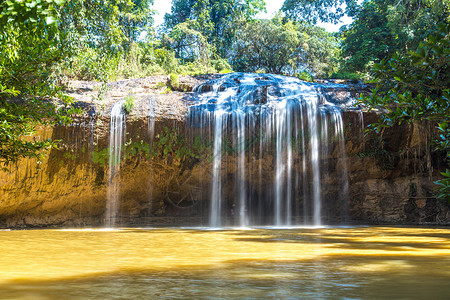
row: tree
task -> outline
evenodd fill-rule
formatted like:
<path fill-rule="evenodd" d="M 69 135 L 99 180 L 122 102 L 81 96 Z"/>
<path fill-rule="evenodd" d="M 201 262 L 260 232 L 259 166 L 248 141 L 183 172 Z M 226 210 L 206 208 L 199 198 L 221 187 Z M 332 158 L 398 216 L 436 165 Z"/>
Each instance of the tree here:
<path fill-rule="evenodd" d="M 153 19 L 154 11 L 150 8 L 153 4 L 153 0 L 129 0 L 122 3 L 118 3 L 120 13 L 119 22 L 125 37 L 128 43 L 136 42 L 143 31 L 150 31 L 153 24 Z"/>
<path fill-rule="evenodd" d="M 88 80 L 97 80 L 106 81 L 114 72 L 120 60 L 131 58 L 136 62 L 137 46 L 141 33 L 145 31 L 151 36 L 151 26 L 153 22 L 153 11 L 150 7 L 154 0 L 113 0 L 109 1 L 91 0 L 67 0 L 65 4 L 58 9 L 58 26 L 61 37 L 60 41 L 69 52 L 61 63 L 61 68 L 65 76 Z"/>
<path fill-rule="evenodd" d="M 436 125 L 440 136 L 435 140 L 437 149 L 443 151 L 446 155 L 448 166 L 450 166 L 450 49 L 450 25 L 440 23 L 439 32 L 430 36 L 419 45 L 416 51 L 402 52 L 397 52 L 389 59 L 383 59 L 379 64 L 375 64 L 371 74 L 376 78 L 377 86 L 371 96 L 363 99 L 367 106 L 372 109 L 383 109 L 388 112 L 383 114 L 381 122 L 375 127 L 377 131 L 380 127 L 390 126 L 404 122 L 428 121 Z M 450 201 L 450 170 L 443 173 L 446 178 L 437 182 L 439 186 L 439 197 Z"/>
<path fill-rule="evenodd" d="M 345 28 L 342 33 L 343 37 L 342 47 L 343 57 L 345 57 L 345 65 L 347 69 L 353 72 L 358 71 L 366 72 L 371 68 L 374 62 L 378 62 L 382 59 L 388 57 L 401 47 L 398 34 L 395 34 L 390 27 L 387 16 L 389 11 L 388 1 L 376 0 L 374 1 L 366 1 L 360 9 L 357 15 L 357 19 L 352 23 L 348 29 Z"/>
<path fill-rule="evenodd" d="M 137 40 L 141 32 L 150 28 L 153 23 L 153 11 L 150 7 L 154 0 L 114 0 L 110 1 L 92 0 L 69 0 L 58 10 L 60 21 L 60 30 L 64 35 L 72 41 L 79 41 L 77 48 L 81 44 L 86 44 L 93 48 L 102 48 L 103 51 L 116 51 L 121 47 L 126 47 Z"/>
<path fill-rule="evenodd" d="M 201 0 L 197 1 L 189 0 L 172 0 L 172 6 L 171 13 L 165 15 L 165 26 L 168 31 L 172 30 L 177 24 L 183 23 L 189 20 L 194 20 L 198 22 L 201 34 L 206 37 L 208 42 L 214 45 L 220 57 L 225 57 L 233 41 L 234 33 L 236 29 L 236 23 L 240 20 L 244 19 L 248 21 L 260 11 L 265 11 L 265 2 L 262 0 L 246 0 L 242 1 L 236 0 Z"/>
<path fill-rule="evenodd" d="M 173 43 L 172 47 L 175 51 L 178 57 L 186 61 L 192 62 L 197 60 L 204 64 L 208 65 L 211 54 L 211 48 L 205 36 L 201 33 L 201 29 L 199 23 L 193 20 L 188 20 L 188 21 L 178 24 L 174 27 L 170 34 L 170 38 L 172 39 Z"/>
<path fill-rule="evenodd" d="M 288 18 L 300 21 L 305 21 L 314 24 L 318 21 L 327 22 L 332 22 L 337 23 L 341 17 L 343 17 L 346 13 L 352 16 L 357 5 L 357 0 L 286 0 L 282 7 L 282 11 L 285 12 Z M 345 5 L 345 9 L 342 9 L 343 5 Z"/>
<path fill-rule="evenodd" d="M 0 4 L 0 25 L 2 29 L 0 36 L 0 164 L 5 167 L 23 157 L 41 157 L 41 151 L 55 145 L 53 141 L 41 141 L 32 139 L 28 137 L 34 133 L 37 125 L 42 125 L 70 121 L 69 114 L 73 112 L 69 98 L 64 96 L 52 80 L 52 67 L 65 51 L 58 47 L 60 36 L 57 29 L 56 8 L 63 4 L 62 0 L 36 1 L 30 0 L 16 1 L 10 0 Z M 59 97 L 59 104 L 51 100 Z"/>
<path fill-rule="evenodd" d="M 397 51 L 404 51 L 417 48 L 420 42 L 429 35 L 439 32 L 435 24 L 449 22 L 450 1 L 436 0 L 370 0 L 365 2 L 354 10 L 355 21 L 347 28 L 341 28 L 343 39 L 342 48 L 343 56 L 345 59 L 345 67 L 351 71 L 360 71 L 365 72 L 369 70 L 374 63 L 380 62 L 383 58 L 388 58 Z"/>
<path fill-rule="evenodd" d="M 312 25 L 304 22 L 301 22 L 296 25 L 297 30 L 302 37 L 303 43 L 301 46 L 303 50 L 301 55 L 298 59 L 298 68 L 302 67 L 310 73 L 314 74 L 315 76 L 322 77 L 327 76 L 336 71 L 338 66 L 340 54 L 339 41 L 335 35 L 328 32 L 322 27 Z"/>
<path fill-rule="evenodd" d="M 297 33 L 293 24 L 289 23 L 284 25 L 270 20 L 257 20 L 247 23 L 243 23 L 237 33 L 235 45 L 236 52 L 232 64 L 235 69 L 239 71 L 249 71 L 264 70 L 269 73 L 273 73 L 278 74 L 282 73 L 283 69 L 291 67 L 295 58 L 299 40 Z"/>
<path fill-rule="evenodd" d="M 336 39 L 322 28 L 304 23 L 295 23 L 291 21 L 283 21 L 281 17 L 277 16 L 271 20 L 256 20 L 252 22 L 241 23 L 237 32 L 234 46 L 235 52 L 232 57 L 232 63 L 234 68 L 239 71 L 249 71 L 253 72 L 260 69 L 270 73 L 294 73 L 305 70 L 316 75 L 322 76 L 330 72 L 333 67 L 333 59 L 337 50 L 337 43 Z"/>

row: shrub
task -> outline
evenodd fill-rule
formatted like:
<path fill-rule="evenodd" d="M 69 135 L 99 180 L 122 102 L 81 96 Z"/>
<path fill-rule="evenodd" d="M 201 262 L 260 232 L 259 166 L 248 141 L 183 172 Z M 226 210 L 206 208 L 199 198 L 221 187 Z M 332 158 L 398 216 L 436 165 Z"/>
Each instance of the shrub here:
<path fill-rule="evenodd" d="M 168 84 L 171 89 L 173 90 L 177 90 L 179 87 L 179 79 L 177 74 L 171 73 L 169 76 L 169 80 Z"/>
<path fill-rule="evenodd" d="M 216 71 L 217 72 L 228 71 L 229 69 L 231 73 L 232 68 L 226 59 L 219 58 L 212 61 L 212 65 Z"/>
<path fill-rule="evenodd" d="M 125 99 L 125 100 L 122 107 L 125 112 L 125 113 L 130 114 L 134 107 L 135 101 L 135 97 L 132 95 L 128 95 Z"/>
<path fill-rule="evenodd" d="M 231 73 L 234 71 L 231 69 L 224 69 L 218 72 L 221 74 L 224 74 Z"/>
<path fill-rule="evenodd" d="M 339 70 L 340 71 L 332 73 L 329 77 L 331 79 L 343 79 L 347 80 L 358 81 L 362 80 L 364 76 L 362 74 L 351 72 Z"/>
<path fill-rule="evenodd" d="M 156 64 L 152 64 L 145 67 L 145 74 L 148 75 L 161 75 L 165 73 L 163 68 L 160 65 Z"/>
<path fill-rule="evenodd" d="M 166 49 L 155 49 L 154 52 L 156 59 L 156 63 L 162 67 L 162 68 L 166 73 L 167 74 L 174 71 L 175 70 L 177 70 L 179 64 L 177 59 L 175 57 L 175 53 Z"/>
<path fill-rule="evenodd" d="M 76 55 L 69 61 L 66 67 L 66 71 L 70 78 L 72 77 L 83 80 L 105 80 L 107 76 L 107 72 L 106 55 L 100 53 L 94 49 L 89 47 L 86 47 L 79 50 Z"/>
<path fill-rule="evenodd" d="M 303 80 L 309 82 L 313 82 L 314 79 L 312 75 L 305 71 L 302 71 L 302 72 L 295 74 L 295 77 L 299 78 L 297 79 Z"/>

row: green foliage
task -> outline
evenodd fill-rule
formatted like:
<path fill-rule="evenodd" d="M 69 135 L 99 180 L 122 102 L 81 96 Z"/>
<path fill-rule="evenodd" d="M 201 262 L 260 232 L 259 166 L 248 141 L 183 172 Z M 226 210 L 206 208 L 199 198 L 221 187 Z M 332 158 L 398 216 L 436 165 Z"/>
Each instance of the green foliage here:
<path fill-rule="evenodd" d="M 450 83 L 450 61 L 449 38 L 448 34 L 450 25 L 440 25 L 441 32 L 437 35 L 429 36 L 427 40 L 420 44 L 416 51 L 411 51 L 405 54 L 401 53 L 394 54 L 391 59 L 382 61 L 374 66 L 372 73 L 378 83 L 377 88 L 367 102 L 372 108 L 384 107 L 389 110 L 385 117 L 384 123 L 388 125 L 403 121 L 412 121 L 426 119 L 439 122 L 446 119 L 450 114 L 449 89 Z"/>
<path fill-rule="evenodd" d="M 60 65 L 60 69 L 70 78 L 84 80 L 95 80 L 104 81 L 115 80 L 125 78 L 136 78 L 154 75 L 171 74 L 194 75 L 222 72 L 231 72 L 231 67 L 225 59 L 212 59 L 206 62 L 199 59 L 182 63 L 175 56 L 175 52 L 169 49 L 163 48 L 155 48 L 151 45 L 146 43 L 133 43 L 130 47 L 129 51 L 111 55 L 103 53 L 101 49 L 88 48 L 78 49 L 75 56 L 68 58 Z"/>
<path fill-rule="evenodd" d="M 135 99 L 134 95 L 128 95 L 125 99 L 125 100 L 122 107 L 125 112 L 125 113 L 130 114 L 132 111 L 134 107 L 135 103 Z"/>
<path fill-rule="evenodd" d="M 347 6 L 346 12 L 351 15 L 357 4 L 357 0 L 285 0 L 281 10 L 286 13 L 289 18 L 309 22 L 314 24 L 318 21 L 327 22 L 332 22 L 336 23 L 340 18 L 344 16 L 345 12 L 342 8 L 343 3 Z"/>
<path fill-rule="evenodd" d="M 125 144 L 125 159 L 131 159 L 139 156 L 143 156 L 147 158 L 151 156 L 152 151 L 151 147 L 149 143 L 146 143 L 142 140 L 133 142 L 131 139 L 129 142 Z"/>
<path fill-rule="evenodd" d="M 156 49 L 149 43 L 142 42 L 138 43 L 132 43 L 128 51 L 118 54 L 115 60 L 110 61 L 110 65 L 114 66 L 108 69 L 113 71 L 108 72 L 108 78 L 111 80 L 126 78 L 138 78 L 147 76 L 164 74 L 165 72 L 161 65 L 157 64 L 157 57 L 155 53 Z M 161 58 L 160 62 L 164 62 L 165 60 Z"/>
<path fill-rule="evenodd" d="M 154 54 L 155 52 L 156 59 L 156 63 L 161 66 L 161 67 L 164 71 L 166 74 L 170 73 L 177 69 L 179 64 L 177 59 L 175 57 L 175 53 L 172 51 L 162 48 L 160 49 L 155 49 Z"/>
<path fill-rule="evenodd" d="M 299 79 L 309 82 L 313 82 L 314 79 L 312 75 L 305 71 L 295 74 L 295 78 L 296 77 Z"/>
<path fill-rule="evenodd" d="M 173 42 L 171 48 L 175 50 L 176 56 L 184 61 L 198 61 L 202 63 L 208 65 L 211 54 L 211 47 L 206 38 L 201 31 L 202 27 L 199 21 L 193 20 L 189 20 L 182 23 L 177 24 L 172 30 L 169 36 Z"/>
<path fill-rule="evenodd" d="M 236 36 L 237 39 L 235 43 L 236 54 L 232 61 L 233 67 L 239 71 L 254 71 L 259 69 L 263 69 L 268 73 L 282 73 L 283 69 L 290 68 L 296 56 L 296 51 L 299 43 L 299 39 L 293 23 L 283 24 L 276 19 L 271 21 L 267 20 L 259 20 L 241 24 Z"/>
<path fill-rule="evenodd" d="M 59 20 L 58 25 L 61 36 L 61 42 L 70 54 L 63 58 L 60 66 L 61 70 L 67 77 L 86 80 L 99 80 L 104 81 L 118 77 L 128 78 L 137 76 L 145 71 L 140 69 L 140 64 L 135 61 L 142 56 L 135 46 L 143 29 L 151 33 L 153 11 L 149 8 L 153 0 L 115 0 L 111 1 L 89 0 L 68 0 L 65 5 L 58 9 Z M 121 73 L 117 77 L 117 69 Z M 126 68 L 124 62 L 129 63 Z"/>
<path fill-rule="evenodd" d="M 388 3 L 393 1 L 372 0 L 364 2 L 358 13 L 357 18 L 343 33 L 343 56 L 347 58 L 345 62 L 345 66 L 350 72 L 361 71 L 369 71 L 374 62 L 378 62 L 382 59 L 388 57 L 400 47 L 400 41 L 394 31 L 390 28 L 388 18 L 389 7 Z"/>
<path fill-rule="evenodd" d="M 270 20 L 258 20 L 240 24 L 236 37 L 235 46 L 236 51 L 232 61 L 233 68 L 239 71 L 250 71 L 263 70 L 268 73 L 289 73 L 294 74 L 300 71 L 305 71 L 320 76 L 330 73 L 334 68 L 338 61 L 333 57 L 338 53 L 336 39 L 322 28 L 315 26 L 302 23 L 285 22 L 278 16 Z"/>
<path fill-rule="evenodd" d="M 431 35 L 419 45 L 416 51 L 410 51 L 406 53 L 397 52 L 388 60 L 382 60 L 379 64 L 375 64 L 372 73 L 377 82 L 377 86 L 370 97 L 366 97 L 362 100 L 372 109 L 382 109 L 386 110 L 381 123 L 376 126 L 375 130 L 383 127 L 401 123 L 405 121 L 410 122 L 427 120 L 438 125 L 439 137 L 436 141 L 437 149 L 445 152 L 448 159 L 450 155 L 449 139 L 450 107 L 450 39 L 449 35 L 450 25 L 446 24 L 439 24 L 439 34 Z M 446 192 L 447 188 L 442 188 L 442 193 Z"/>
<path fill-rule="evenodd" d="M 21 158 L 30 157 L 40 159 L 43 155 L 42 151 L 56 146 L 56 142 L 49 140 L 40 140 L 31 136 L 36 132 L 36 126 L 70 122 L 69 115 L 80 111 L 73 108 L 70 97 L 65 96 L 57 85 L 52 73 L 56 61 L 67 52 L 60 48 L 60 35 L 55 22 L 57 19 L 56 8 L 64 2 L 59 0 L 37 1 L 26 0 L 22 1 L 11 1 L 0 2 L 0 25 L 2 29 L 0 33 L 0 162 L 5 167 Z"/>
<path fill-rule="evenodd" d="M 106 166 L 109 160 L 109 157 L 110 147 L 100 150 L 97 148 L 91 152 L 91 157 L 92 161 L 94 164 L 98 164 L 103 167 Z"/>
<path fill-rule="evenodd" d="M 169 32 L 179 24 L 186 22 L 195 22 L 197 26 L 191 27 L 205 37 L 207 42 L 214 47 L 220 57 L 225 57 L 229 50 L 233 41 L 233 37 L 235 36 L 236 24 L 238 20 L 249 20 L 259 12 L 265 11 L 265 2 L 262 0 L 203 0 L 198 1 L 190 0 L 174 0 L 172 3 L 171 13 L 165 15 L 165 27 Z"/>
<path fill-rule="evenodd" d="M 69 78 L 74 78 L 82 80 L 90 80 L 107 81 L 109 77 L 109 74 L 113 68 L 112 60 L 107 54 L 90 47 L 83 47 L 75 50 L 75 55 L 66 59 L 68 60 L 62 62 L 67 64 L 61 66 L 64 70 Z"/>
<path fill-rule="evenodd" d="M 341 29 L 343 38 L 342 49 L 345 59 L 344 64 L 347 70 L 351 72 L 359 71 L 366 72 L 370 70 L 374 63 L 378 63 L 383 59 L 388 59 L 397 51 L 404 51 L 408 49 L 414 49 L 418 47 L 419 43 L 429 35 L 438 33 L 436 24 L 440 22 L 449 22 L 450 1 L 434 0 L 368 0 L 355 10 L 355 16 L 356 20 L 347 28 Z"/>
<path fill-rule="evenodd" d="M 447 119 L 442 122 L 437 124 L 438 132 L 439 136 L 437 140 L 438 144 L 436 149 L 450 149 L 450 135 L 449 120 Z M 447 159 L 450 163 L 450 151 L 447 151 Z M 450 98 L 446 98 L 450 100 Z M 447 93 L 448 95 L 448 90 Z"/>
<path fill-rule="evenodd" d="M 93 0 L 67 0 L 66 4 L 58 11 L 60 19 L 59 26 L 61 31 L 65 34 L 66 38 L 74 42 L 80 42 L 92 48 L 101 48 L 106 52 L 113 52 L 119 48 L 127 48 L 131 43 L 136 41 L 143 30 L 148 30 L 153 22 L 153 11 L 149 8 L 153 1 L 151 0 L 113 0 L 109 1 Z"/>
<path fill-rule="evenodd" d="M 363 79 L 364 77 L 362 74 L 354 72 L 340 70 L 337 72 L 332 73 L 329 77 L 331 79 L 342 79 L 354 81 L 359 81 Z"/>
<path fill-rule="evenodd" d="M 218 72 L 223 73 L 228 73 L 232 72 L 232 68 L 226 59 L 220 58 L 212 61 L 212 65 L 214 69 Z"/>
<path fill-rule="evenodd" d="M 205 65 L 197 61 L 193 62 L 189 62 L 179 66 L 177 70 L 178 73 L 184 75 L 190 75 L 192 76 L 204 74 L 217 73 L 217 71 L 211 64 Z"/>
<path fill-rule="evenodd" d="M 189 141 L 175 129 L 170 129 L 166 126 L 161 132 L 156 135 L 152 143 L 150 144 L 141 140 L 138 135 L 136 140 L 131 139 L 122 146 L 122 157 L 126 160 L 139 159 L 143 157 L 149 159 L 157 157 L 163 159 L 176 158 L 180 164 L 192 160 L 197 160 L 208 153 L 208 149 L 210 148 L 200 136 L 195 137 L 194 141 Z M 108 164 L 110 148 L 108 147 L 101 150 L 97 148 L 91 152 L 91 158 L 93 163 L 98 165 L 104 167 Z"/>
<path fill-rule="evenodd" d="M 56 8 L 64 4 L 65 0 L 48 0 L 44 1 L 34 0 L 10 0 L 8 1 L 3 1 L 0 5 L 0 25 L 4 28 L 9 25 L 15 24 L 15 26 L 26 27 L 31 24 L 37 27 L 38 31 L 42 25 L 52 25 L 56 20 Z"/>
<path fill-rule="evenodd" d="M 166 158 L 169 156 L 174 156 L 182 162 L 192 159 L 198 159 L 206 153 L 208 146 L 201 137 L 197 136 L 193 142 L 189 142 L 184 136 L 180 134 L 175 130 L 171 130 L 167 127 L 165 127 L 162 132 L 156 135 L 152 145 L 152 156 L 158 156 L 162 158 Z"/>
<path fill-rule="evenodd" d="M 438 198 L 444 201 L 447 201 L 450 205 L 450 170 L 447 169 L 446 172 L 441 172 L 441 174 L 444 178 L 438 181 L 433 182 L 437 185 L 436 191 L 438 192 Z"/>
<path fill-rule="evenodd" d="M 171 73 L 169 76 L 169 80 L 168 84 L 173 90 L 177 90 L 179 87 L 179 82 L 178 75 Z"/>

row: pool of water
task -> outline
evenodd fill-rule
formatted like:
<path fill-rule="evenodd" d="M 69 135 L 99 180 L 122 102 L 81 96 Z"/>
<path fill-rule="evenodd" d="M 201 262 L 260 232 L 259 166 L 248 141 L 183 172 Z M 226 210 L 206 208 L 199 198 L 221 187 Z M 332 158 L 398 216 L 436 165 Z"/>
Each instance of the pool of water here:
<path fill-rule="evenodd" d="M 450 292 L 450 229 L 443 228 L 363 227 L 347 228 L 316 228 L 270 229 L 264 228 L 245 230 L 157 229 L 81 230 L 50 230 L 0 231 L 0 299 L 242 299 L 448 299 Z"/>

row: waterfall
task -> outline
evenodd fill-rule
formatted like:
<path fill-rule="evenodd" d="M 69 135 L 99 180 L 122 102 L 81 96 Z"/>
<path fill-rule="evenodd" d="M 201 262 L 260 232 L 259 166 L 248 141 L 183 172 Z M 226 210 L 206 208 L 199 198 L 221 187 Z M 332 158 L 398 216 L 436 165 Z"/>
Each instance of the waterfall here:
<path fill-rule="evenodd" d="M 212 170 L 209 215 L 209 226 L 215 228 L 226 226 L 255 226 L 259 225 L 281 227 L 286 227 L 302 224 L 321 226 L 323 222 L 322 202 L 324 186 L 322 178 L 327 170 L 327 161 L 333 150 L 337 149 L 341 166 L 342 178 L 346 178 L 345 154 L 341 111 L 339 107 L 325 101 L 318 84 L 303 82 L 295 78 L 265 74 L 232 73 L 197 87 L 198 99 L 189 109 L 188 121 L 191 126 L 204 129 L 211 141 L 212 149 Z M 338 197 L 345 198 L 348 182 L 343 179 L 342 190 Z"/>
<path fill-rule="evenodd" d="M 107 195 L 105 219 L 105 226 L 109 228 L 116 226 L 120 202 L 120 180 L 119 175 L 121 160 L 121 150 L 124 137 L 126 130 L 125 114 L 122 107 L 124 101 L 122 100 L 114 104 L 111 111 L 110 122 L 109 160 L 109 167 L 108 180 Z"/>
<path fill-rule="evenodd" d="M 156 114 L 155 109 L 155 101 L 151 96 L 148 100 L 148 127 L 149 145 L 153 145 L 153 143 L 155 132 L 155 118 Z M 152 176 L 150 176 L 149 188 L 148 193 L 149 197 L 148 198 L 148 202 L 147 215 L 150 216 L 152 215 L 153 197 L 152 199 L 153 191 L 153 184 L 154 184 Z M 152 173 L 152 167 L 150 167 L 149 173 Z"/>
<path fill-rule="evenodd" d="M 213 157 L 214 161 L 213 166 L 213 184 L 211 196 L 210 221 L 210 226 L 216 228 L 221 226 L 221 207 L 222 199 L 221 195 L 222 191 L 221 177 L 222 155 L 222 137 L 224 128 L 223 127 L 223 111 L 215 111 L 214 114 L 215 125 L 214 132 L 214 152 Z"/>

